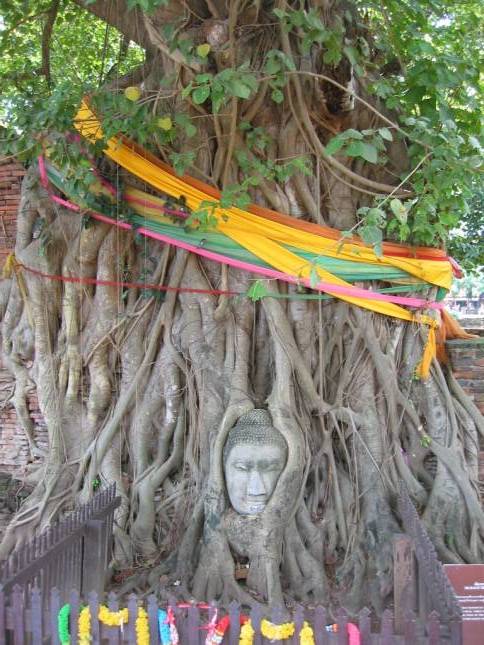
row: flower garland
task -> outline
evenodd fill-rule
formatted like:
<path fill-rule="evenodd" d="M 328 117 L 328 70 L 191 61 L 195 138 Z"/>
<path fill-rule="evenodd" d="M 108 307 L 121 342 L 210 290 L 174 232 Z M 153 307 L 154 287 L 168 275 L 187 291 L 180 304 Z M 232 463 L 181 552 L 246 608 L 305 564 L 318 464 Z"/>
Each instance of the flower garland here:
<path fill-rule="evenodd" d="M 168 612 L 158 609 L 158 623 L 160 640 L 162 645 L 179 645 L 179 638 L 175 623 L 175 619 L 172 608 L 168 606 Z"/>
<path fill-rule="evenodd" d="M 300 637 L 300 645 L 314 645 L 315 643 L 314 636 L 314 632 L 311 626 L 306 622 L 304 622 L 303 627 L 300 632 L 299 639 Z"/>
<path fill-rule="evenodd" d="M 255 632 L 252 626 L 250 619 L 246 622 L 245 622 L 241 629 L 239 637 L 239 645 L 252 645 Z"/>
<path fill-rule="evenodd" d="M 129 612 L 127 608 L 115 612 L 108 609 L 104 604 L 99 607 L 98 618 L 104 625 L 122 627 L 129 621 Z M 90 633 L 91 629 L 91 614 L 89 606 L 85 606 L 80 612 L 78 622 L 78 635 L 79 645 L 90 645 L 91 639 Z M 141 606 L 138 610 L 135 627 L 137 638 L 137 645 L 149 645 L 150 639 L 148 617 L 147 613 Z M 68 645 L 64 642 L 63 645 Z"/>
<path fill-rule="evenodd" d="M 168 607 L 167 611 L 158 609 L 158 626 L 161 645 L 179 645 L 179 637 L 172 608 Z M 295 623 L 274 624 L 264 618 L 260 624 L 262 636 L 273 642 L 287 640 L 295 634 Z M 230 624 L 230 617 L 227 615 L 217 622 L 215 615 L 209 625 L 205 645 L 220 645 Z M 128 622 L 129 613 L 127 608 L 115 612 L 110 610 L 102 604 L 99 609 L 98 619 L 105 625 L 122 627 Z M 145 609 L 139 606 L 135 625 L 137 640 L 137 645 L 149 645 L 150 639 L 148 615 Z M 79 645 L 90 645 L 91 615 L 89 606 L 85 606 L 80 610 L 78 622 L 78 633 Z M 70 645 L 69 627 L 70 605 L 66 604 L 60 610 L 58 616 L 58 634 L 61 645 Z M 241 629 L 239 639 L 239 645 L 253 645 L 255 633 L 251 621 L 245 615 L 240 615 Z M 310 624 L 305 621 L 299 635 L 299 645 L 315 645 L 314 631 Z M 360 633 L 358 627 L 352 623 L 348 623 L 347 627 L 349 639 L 349 645 L 360 645 Z M 337 623 L 325 626 L 327 632 L 337 633 L 338 629 Z"/>
<path fill-rule="evenodd" d="M 91 624 L 91 616 L 90 609 L 88 606 L 83 608 L 80 612 L 78 622 L 78 635 L 79 645 L 90 645 L 91 637 L 90 638 Z"/>
<path fill-rule="evenodd" d="M 205 641 L 205 645 L 220 645 L 224 638 L 225 633 L 230 624 L 230 616 L 226 615 L 220 620 L 212 625 L 211 623 L 209 626 L 209 631 Z M 216 614 L 215 617 L 216 620 Z"/>
<path fill-rule="evenodd" d="M 280 641 L 289 639 L 295 634 L 295 623 L 285 623 L 280 625 L 276 625 L 265 619 L 261 620 L 261 634 L 266 638 L 272 641 Z M 252 645 L 255 633 L 249 618 L 241 628 L 239 640 L 239 645 Z M 300 645 L 315 645 L 313 628 L 305 621 L 299 635 L 299 639 Z"/>
<path fill-rule="evenodd" d="M 139 606 L 135 626 L 137 638 L 137 645 L 150 645 L 150 638 L 148 616 L 146 610 Z"/>
<path fill-rule="evenodd" d="M 285 623 L 277 625 L 265 619 L 261 620 L 261 634 L 266 638 L 272 641 L 284 640 L 292 637 L 295 631 L 295 627 L 294 623 Z"/>
<path fill-rule="evenodd" d="M 58 617 L 58 637 L 61 645 L 70 645 L 69 621 L 70 611 L 70 604 L 66 604 L 59 610 Z"/>
<path fill-rule="evenodd" d="M 108 626 L 116 626 L 121 627 L 128 622 L 129 618 L 129 613 L 127 608 L 117 611 L 112 611 L 108 609 L 104 604 L 99 607 L 99 611 L 98 615 L 99 621 Z"/>

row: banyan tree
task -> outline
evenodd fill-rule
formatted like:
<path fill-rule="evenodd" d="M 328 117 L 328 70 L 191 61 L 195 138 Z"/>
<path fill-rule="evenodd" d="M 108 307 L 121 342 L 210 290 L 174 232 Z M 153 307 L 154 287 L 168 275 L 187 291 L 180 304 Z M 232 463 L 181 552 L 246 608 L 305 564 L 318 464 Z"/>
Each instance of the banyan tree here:
<path fill-rule="evenodd" d="M 440 304 L 455 271 L 443 248 L 446 226 L 454 225 L 465 196 L 459 186 L 472 156 L 471 111 L 462 108 L 462 87 L 473 82 L 445 49 L 463 16 L 440 3 L 386 3 L 331 0 L 193 0 L 54 2 L 42 5 L 39 73 L 45 95 L 22 89 L 25 115 L 9 135 L 10 141 L 28 131 L 30 166 L 23 184 L 15 248 L 2 284 L 2 360 L 15 378 L 14 405 L 32 451 L 32 493 L 12 521 L 0 548 L 1 556 L 102 485 L 115 482 L 122 501 L 115 520 L 114 563 L 120 569 L 138 566 L 132 585 L 201 599 L 328 602 L 343 595 L 346 607 L 382 606 L 392 590 L 392 536 L 402 530 L 394 501 L 401 485 L 406 486 L 444 562 L 482 561 L 484 521 L 477 484 L 477 455 L 483 419 L 435 351 L 446 325 Z M 25 397 L 34 388 L 50 440 L 47 454 L 38 451 Z M 77 85 L 66 69 L 66 12 L 84 27 L 71 52 L 82 77 Z M 96 44 L 104 66 L 99 78 L 89 77 L 79 47 Z M 446 69 L 463 83 L 417 82 L 423 71 Z M 460 145 L 460 171 L 449 150 Z M 119 50 L 113 52 L 113 34 L 121 34 Z"/>

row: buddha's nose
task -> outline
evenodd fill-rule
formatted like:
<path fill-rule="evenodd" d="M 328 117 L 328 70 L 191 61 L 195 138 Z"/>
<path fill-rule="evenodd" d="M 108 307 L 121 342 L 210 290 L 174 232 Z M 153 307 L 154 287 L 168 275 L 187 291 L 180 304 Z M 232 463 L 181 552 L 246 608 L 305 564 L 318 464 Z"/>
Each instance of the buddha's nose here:
<path fill-rule="evenodd" d="M 253 469 L 250 473 L 248 484 L 248 495 L 253 497 L 266 495 L 266 491 L 263 479 L 261 475 L 257 469 Z"/>

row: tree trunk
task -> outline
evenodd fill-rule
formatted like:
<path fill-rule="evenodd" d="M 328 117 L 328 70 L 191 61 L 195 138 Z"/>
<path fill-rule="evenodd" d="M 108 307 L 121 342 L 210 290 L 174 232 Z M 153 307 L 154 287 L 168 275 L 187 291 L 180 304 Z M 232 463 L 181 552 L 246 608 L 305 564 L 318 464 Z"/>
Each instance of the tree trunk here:
<path fill-rule="evenodd" d="M 0 549 L 1 557 L 62 510 L 92 494 L 94 482 L 116 483 L 123 500 L 115 521 L 115 562 L 120 569 L 140 560 L 147 565 L 146 584 L 163 587 L 205 600 L 257 599 L 272 604 L 288 599 L 324 602 L 344 596 L 345 607 L 357 609 L 368 603 L 381 610 L 392 589 L 392 536 L 401 530 L 393 501 L 402 480 L 418 505 L 441 557 L 448 562 L 482 562 L 484 522 L 476 483 L 477 417 L 470 401 L 447 384 L 445 369 L 434 362 L 427 382 L 414 379 L 424 340 L 417 326 L 381 316 L 336 300 L 295 300 L 296 287 L 267 282 L 268 296 L 260 300 L 169 291 L 162 301 L 139 290 L 56 282 L 22 271 L 27 293 L 21 291 L 19 274 L 11 279 L 2 325 L 3 359 L 16 380 L 15 402 L 21 419 L 29 384 L 33 381 L 49 434 L 49 454 L 38 462 L 38 485 L 11 524 Z M 244 174 L 233 150 L 247 149 L 247 139 L 233 126 L 243 120 L 265 129 L 272 138 L 265 158 L 278 159 L 297 153 L 311 154 L 312 175 L 301 173 L 279 184 L 267 180 L 251 193 L 253 200 L 290 214 L 345 229 L 355 224 L 357 208 L 369 203 L 369 192 L 383 192 L 401 170 L 401 144 L 390 146 L 385 169 L 326 157 L 323 146 L 335 131 L 369 128 L 380 121 L 371 110 L 321 80 L 291 75 L 282 105 L 274 104 L 264 83 L 251 101 L 230 100 L 220 115 L 199 129 L 196 165 L 201 178 L 208 176 L 220 187 L 242 181 Z M 15 253 L 20 263 L 50 274 L 120 281 L 144 276 L 147 282 L 173 287 L 246 291 L 255 277 L 214 263 L 95 221 L 86 229 L 79 218 L 51 201 L 31 167 L 24 182 Z M 288 446 L 287 464 L 263 513 L 249 520 L 231 510 L 224 479 L 223 451 L 226 438 L 238 419 L 253 408 L 267 408 Z M 276 40 L 288 56 L 296 46 L 291 36 L 273 27 L 272 3 L 228 2 L 200 2 L 187 3 L 200 18 L 192 30 L 212 44 L 213 64 L 219 72 L 229 64 L 256 63 Z M 177 81 L 193 78 L 194 71 L 161 48 L 155 37 L 168 9 L 160 8 L 150 17 L 136 10 L 137 38 L 156 53 L 156 76 L 176 71 Z M 313 49 L 305 61 L 310 70 L 329 75 L 341 85 L 356 84 L 350 65 L 326 66 Z M 95 3 L 87 7 L 133 37 L 121 3 Z M 343 4 L 312 2 L 329 28 L 345 13 Z M 247 564 L 247 580 L 240 580 L 237 573 Z M 261 27 L 249 33 L 243 27 L 257 22 Z M 191 106 L 191 117 L 205 111 Z M 360 83 L 356 94 L 368 98 Z"/>

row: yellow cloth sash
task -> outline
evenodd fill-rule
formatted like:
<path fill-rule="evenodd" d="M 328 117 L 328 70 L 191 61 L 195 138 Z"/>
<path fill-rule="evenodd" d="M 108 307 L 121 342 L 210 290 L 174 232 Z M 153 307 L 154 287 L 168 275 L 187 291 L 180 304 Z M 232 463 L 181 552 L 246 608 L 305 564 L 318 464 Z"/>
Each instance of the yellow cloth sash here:
<path fill-rule="evenodd" d="M 391 265 L 433 285 L 449 289 L 452 282 L 452 270 L 449 262 L 389 256 L 377 256 L 373 249 L 348 242 L 344 243 L 276 222 L 236 207 L 225 209 L 214 206 L 213 213 L 217 223 L 216 228 L 276 269 L 295 278 L 308 279 L 312 272 L 316 272 L 320 280 L 330 284 L 352 287 L 346 281 L 311 263 L 303 260 L 282 245 L 287 245 L 319 255 L 359 262 Z M 105 154 L 118 164 L 156 189 L 177 199 L 183 196 L 191 211 L 199 210 L 203 202 L 217 203 L 213 197 L 160 167 L 118 138 L 113 137 L 108 141 Z M 396 304 L 350 295 L 333 293 L 327 288 L 328 293 L 347 302 L 381 314 L 411 322 L 424 323 L 430 326 L 429 335 L 421 371 L 428 373 L 428 364 L 435 353 L 435 335 L 436 319 L 424 314 L 416 314 Z M 75 119 L 75 126 L 84 137 L 93 142 L 102 138 L 101 123 L 84 101 Z"/>

